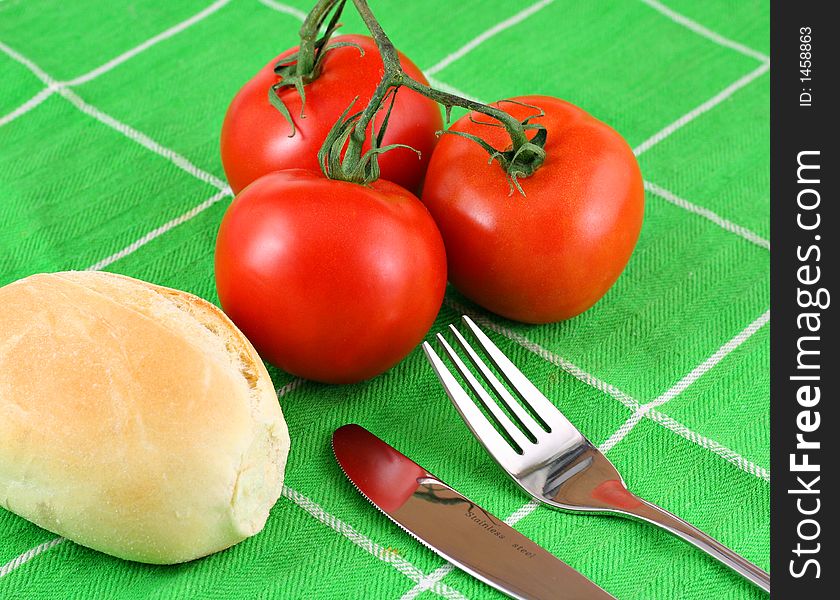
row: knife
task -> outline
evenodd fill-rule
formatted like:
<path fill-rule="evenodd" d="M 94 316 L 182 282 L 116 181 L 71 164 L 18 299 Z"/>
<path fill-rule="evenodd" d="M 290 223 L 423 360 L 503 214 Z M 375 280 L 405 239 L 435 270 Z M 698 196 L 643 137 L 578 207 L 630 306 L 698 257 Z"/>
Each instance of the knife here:
<path fill-rule="evenodd" d="M 351 424 L 340 427 L 333 433 L 332 444 L 337 461 L 354 486 L 374 505 L 399 526 L 446 560 L 482 581 L 513 598 L 524 600 L 601 600 L 615 598 L 587 578 L 499 519 L 462 495 L 404 455 L 359 425 Z"/>

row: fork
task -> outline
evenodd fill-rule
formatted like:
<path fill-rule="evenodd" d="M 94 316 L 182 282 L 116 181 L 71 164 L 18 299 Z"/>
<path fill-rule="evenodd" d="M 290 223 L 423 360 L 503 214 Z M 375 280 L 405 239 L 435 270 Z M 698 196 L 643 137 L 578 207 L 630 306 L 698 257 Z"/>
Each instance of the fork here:
<path fill-rule="evenodd" d="M 451 400 L 471 431 L 495 460 L 522 489 L 539 502 L 562 510 L 615 514 L 644 521 L 656 525 L 701 549 L 765 591 L 770 592 L 770 577 L 768 573 L 682 519 L 630 492 L 613 464 L 542 394 L 466 314 L 462 320 L 510 387 L 538 419 L 540 423 L 513 397 L 456 327 L 449 326 L 458 343 L 478 372 L 507 410 L 503 410 L 443 336 L 439 333 L 437 339 L 469 388 L 496 422 L 507 438 L 503 436 L 485 415 L 428 342 L 423 343 L 424 352 Z"/>

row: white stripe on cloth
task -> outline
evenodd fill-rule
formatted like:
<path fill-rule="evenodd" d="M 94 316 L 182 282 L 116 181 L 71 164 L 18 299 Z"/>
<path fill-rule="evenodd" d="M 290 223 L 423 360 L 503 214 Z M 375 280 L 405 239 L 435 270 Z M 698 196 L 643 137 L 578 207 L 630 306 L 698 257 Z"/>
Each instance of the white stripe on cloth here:
<path fill-rule="evenodd" d="M 301 21 L 305 20 L 307 16 L 307 13 L 296 8 L 273 0 L 257 0 L 263 5 L 274 10 L 294 17 Z"/>
<path fill-rule="evenodd" d="M 668 190 L 648 181 L 644 181 L 644 189 L 664 200 L 688 211 L 707 219 L 725 230 L 735 234 L 760 247 L 770 250 L 770 241 L 760 236 L 747 228 L 738 225 L 722 217 L 711 210 L 693 203 L 677 196 Z"/>
<path fill-rule="evenodd" d="M 725 37 L 709 29 L 704 26 L 664 5 L 660 2 L 656 0 L 640 0 L 650 7 L 664 15 L 676 23 L 704 37 L 717 44 L 731 49 L 762 62 L 769 62 L 769 57 L 759 52 L 740 43 Z"/>
<path fill-rule="evenodd" d="M 492 330 L 511 340 L 547 361 L 559 367 L 584 383 L 614 398 L 630 410 L 637 410 L 642 404 L 616 387 L 601 380 L 577 366 L 570 361 L 550 351 L 520 334 L 498 324 L 484 313 L 472 309 L 446 296 L 443 303 L 456 311 L 468 315 L 485 328 Z"/>
<path fill-rule="evenodd" d="M 297 506 L 319 521 L 342 535 L 356 545 L 382 561 L 388 564 L 413 581 L 419 583 L 425 576 L 423 571 L 391 550 L 377 543 L 337 517 L 329 513 L 314 501 L 288 486 L 284 486 L 282 495 L 293 502 Z M 466 600 L 466 596 L 446 585 L 438 584 L 430 587 L 430 591 L 444 598 L 451 600 Z M 303 379 L 297 378 L 277 390 L 277 396 L 281 397 L 306 383 Z"/>
<path fill-rule="evenodd" d="M 52 88 L 44 88 L 24 103 L 9 113 L 1 117 L 0 118 L 0 127 L 7 124 L 38 106 L 48 98 L 56 91 Z"/>
<path fill-rule="evenodd" d="M 47 85 L 67 100 L 80 111 L 115 130 L 149 150 L 170 161 L 176 166 L 196 178 L 207 183 L 220 190 L 228 189 L 226 182 L 199 168 L 178 153 L 160 144 L 145 134 L 118 120 L 82 100 L 76 93 L 69 89 L 62 87 L 50 76 L 34 63 L 8 46 L 0 42 L 0 49 L 12 58 L 25 66 Z"/>
<path fill-rule="evenodd" d="M 210 16 L 228 4 L 232 0 L 217 0 L 206 8 L 185 20 L 175 25 L 94 69 L 73 79 L 62 83 L 63 86 L 77 86 L 88 82 L 113 69 L 126 61 L 161 42 L 170 38 Z"/>
<path fill-rule="evenodd" d="M 690 429 L 668 416 L 655 409 L 646 413 L 646 417 L 656 422 L 677 434 L 719 456 L 739 469 L 767 482 L 770 482 L 770 471 L 756 464 L 721 444 L 702 435 Z"/>
<path fill-rule="evenodd" d="M 82 112 L 117 131 L 128 138 L 171 162 L 176 166 L 194 177 L 222 191 L 229 189 L 227 183 L 198 167 L 181 155 L 173 150 L 162 145 L 145 134 L 118 120 L 82 100 L 75 92 L 66 88 L 62 88 L 57 92 Z"/>
<path fill-rule="evenodd" d="M 725 88 L 720 92 L 652 135 L 632 150 L 637 157 L 641 155 L 698 117 L 719 105 L 741 89 L 768 71 L 770 67 L 768 63 L 764 63 Z"/>
<path fill-rule="evenodd" d="M 733 351 L 744 343 L 769 322 L 771 310 L 767 310 L 730 340 L 723 345 L 714 353 L 665 392 L 655 399 L 639 407 L 635 412 L 605 443 L 601 451 L 607 451 L 617 444 L 652 410 L 665 404 L 677 396 L 718 364 Z"/>
<path fill-rule="evenodd" d="M 0 50 L 2 51 L 12 58 L 26 67 L 49 88 L 55 90 L 60 87 L 60 84 L 46 73 L 37 65 L 33 62 L 4 43 L 0 40 Z"/>
<path fill-rule="evenodd" d="M 0 578 L 4 577 L 27 562 L 66 540 L 62 537 L 57 537 L 52 539 L 26 551 L 0 567 Z"/>
<path fill-rule="evenodd" d="M 547 6 L 553 2 L 553 0 L 540 0 L 505 20 L 497 24 L 480 34 L 452 53 L 446 56 L 436 64 L 425 70 L 426 75 L 433 75 L 460 59 L 482 44 L 496 35 L 521 22 Z"/>
<path fill-rule="evenodd" d="M 380 560 L 388 564 L 413 581 L 420 582 L 425 576 L 424 572 L 413 564 L 391 550 L 382 546 L 359 532 L 354 528 L 340 519 L 328 513 L 320 506 L 305 496 L 288 487 L 284 487 L 283 495 L 316 519 L 342 535 L 356 545 Z M 438 584 L 429 588 L 435 593 L 445 598 L 461 600 L 465 598 L 461 593 L 446 585 Z"/>
<path fill-rule="evenodd" d="M 218 192 L 203 202 L 182 214 L 174 218 L 155 229 L 148 232 L 124 248 L 88 267 L 86 270 L 93 271 L 98 271 L 131 254 L 143 246 L 181 224 L 186 222 L 223 199 L 232 196 L 231 190 L 227 188 Z"/>
<path fill-rule="evenodd" d="M 482 101 L 450 85 L 431 76 L 428 73 L 424 73 L 429 83 L 429 85 L 442 91 L 462 97 L 475 102 L 483 103 Z"/>
<path fill-rule="evenodd" d="M 78 85 L 88 82 L 111 70 L 129 59 L 163 41 L 170 38 L 214 13 L 231 1 L 229 0 L 218 0 L 200 12 L 157 35 L 88 72 L 64 83 L 52 80 L 48 83 L 42 79 L 49 86 L 40 91 L 23 104 L 6 115 L 0 117 L 0 126 L 7 124 L 40 104 L 60 88 Z"/>
<path fill-rule="evenodd" d="M 650 406 L 645 410 L 641 410 L 645 405 L 614 386 L 603 381 L 584 371 L 566 359 L 519 334 L 492 321 L 487 315 L 468 308 L 462 304 L 445 296 L 444 303 L 455 310 L 470 316 L 481 325 L 496 332 L 562 369 L 583 382 L 616 399 L 627 408 L 661 425 L 680 436 L 711 451 L 745 472 L 769 481 L 769 471 L 746 459 L 724 446 L 689 429 Z M 721 360 L 727 354 L 747 339 L 765 324 L 765 317 L 769 318 L 769 310 L 750 325 L 683 378 L 673 387 L 659 397 L 671 399 Z M 618 431 L 605 442 L 607 450 L 617 443 L 613 436 L 618 435 Z M 632 414 L 628 421 L 633 420 L 635 425 L 641 417 L 635 418 Z"/>

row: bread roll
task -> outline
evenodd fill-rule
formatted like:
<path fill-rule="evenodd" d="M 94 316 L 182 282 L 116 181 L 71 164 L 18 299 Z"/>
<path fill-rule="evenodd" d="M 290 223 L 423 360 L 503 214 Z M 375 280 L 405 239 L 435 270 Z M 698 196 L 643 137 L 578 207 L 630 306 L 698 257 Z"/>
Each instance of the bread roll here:
<path fill-rule="evenodd" d="M 219 551 L 259 532 L 280 495 L 289 445 L 288 431 L 269 375 L 251 344 L 218 308 L 191 294 L 108 273 L 66 272 L 31 276 L 0 288 L 0 506 L 68 539 L 118 557 L 155 564 L 179 563 Z"/>

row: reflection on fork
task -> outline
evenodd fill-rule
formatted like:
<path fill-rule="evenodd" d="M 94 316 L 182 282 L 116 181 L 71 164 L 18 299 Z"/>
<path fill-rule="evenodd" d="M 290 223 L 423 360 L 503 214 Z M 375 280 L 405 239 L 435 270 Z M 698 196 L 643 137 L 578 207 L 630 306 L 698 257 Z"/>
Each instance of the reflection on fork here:
<path fill-rule="evenodd" d="M 469 317 L 462 316 L 464 323 L 518 399 L 504 385 L 456 327 L 450 325 L 451 331 L 484 385 L 440 333 L 437 338 L 465 384 L 466 390 L 428 342 L 424 342 L 423 349 L 451 400 L 471 431 L 496 461 L 522 489 L 539 502 L 564 510 L 616 514 L 641 520 L 658 526 L 701 549 L 764 590 L 770 592 L 769 574 L 682 519 L 638 497 L 629 491 L 614 466 L 522 373 Z M 487 417 L 467 390 L 475 396 L 487 412 Z"/>

